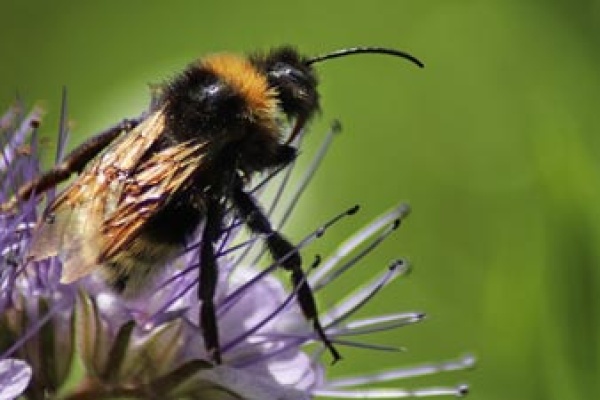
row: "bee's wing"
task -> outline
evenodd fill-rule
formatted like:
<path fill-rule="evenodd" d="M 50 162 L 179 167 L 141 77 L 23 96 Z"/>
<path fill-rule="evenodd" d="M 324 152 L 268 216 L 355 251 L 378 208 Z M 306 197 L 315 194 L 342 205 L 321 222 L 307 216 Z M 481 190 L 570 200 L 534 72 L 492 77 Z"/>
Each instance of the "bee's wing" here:
<path fill-rule="evenodd" d="M 191 178 L 194 173 L 202 169 L 206 155 L 207 144 L 189 141 L 155 153 L 138 167 L 133 175 L 126 180 L 116 209 L 102 225 L 102 236 L 104 240 L 100 249 L 99 256 L 100 261 L 108 260 L 117 254 L 136 237 L 140 229 L 147 221 L 167 204 L 174 194 L 186 189 L 192 182 Z"/>
<path fill-rule="evenodd" d="M 128 177 L 133 174 L 141 159 L 150 147 L 164 131 L 166 117 L 160 110 L 149 116 L 133 130 L 120 138 L 89 164 L 77 179 L 52 203 L 34 235 L 28 256 L 35 261 L 51 256 L 59 255 L 63 263 L 62 283 L 69 283 L 91 273 L 99 263 L 99 252 L 104 240 L 101 236 L 103 223 L 118 207 L 118 202 Z"/>
<path fill-rule="evenodd" d="M 55 210 L 50 211 L 35 232 L 28 255 L 31 259 L 36 260 L 58 255 L 63 262 L 62 283 L 69 283 L 92 272 L 97 265 L 96 259 L 98 239 L 97 235 L 102 219 L 101 209 L 103 205 L 102 199 L 98 197 L 89 200 L 70 204 L 65 203 Z M 86 186 L 79 192 L 93 192 L 93 182 L 91 186 Z"/>

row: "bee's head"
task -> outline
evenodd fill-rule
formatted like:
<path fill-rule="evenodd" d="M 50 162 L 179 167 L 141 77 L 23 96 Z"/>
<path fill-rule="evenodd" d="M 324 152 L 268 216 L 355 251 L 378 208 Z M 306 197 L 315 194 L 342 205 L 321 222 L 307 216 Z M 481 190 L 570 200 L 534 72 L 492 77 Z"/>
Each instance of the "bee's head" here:
<path fill-rule="evenodd" d="M 390 55 L 407 59 L 420 67 L 424 66 L 422 62 L 409 54 L 398 50 L 378 47 L 358 47 L 343 49 L 315 57 L 302 57 L 293 47 L 285 46 L 271 50 L 268 54 L 256 54 L 250 57 L 251 62 L 257 67 L 259 71 L 267 76 L 269 86 L 276 91 L 280 108 L 288 118 L 296 120 L 296 125 L 290 137 L 288 143 L 298 134 L 299 128 L 319 110 L 319 95 L 317 91 L 318 80 L 314 69 L 313 64 L 335 58 L 364 53 L 374 53 Z"/>
<path fill-rule="evenodd" d="M 309 119 L 319 108 L 319 98 L 317 90 L 317 78 L 313 68 L 307 63 L 308 59 L 300 55 L 294 48 L 285 46 L 274 49 L 266 54 L 259 53 L 251 56 L 251 61 L 267 78 L 269 86 L 276 91 L 280 109 L 290 119 Z"/>

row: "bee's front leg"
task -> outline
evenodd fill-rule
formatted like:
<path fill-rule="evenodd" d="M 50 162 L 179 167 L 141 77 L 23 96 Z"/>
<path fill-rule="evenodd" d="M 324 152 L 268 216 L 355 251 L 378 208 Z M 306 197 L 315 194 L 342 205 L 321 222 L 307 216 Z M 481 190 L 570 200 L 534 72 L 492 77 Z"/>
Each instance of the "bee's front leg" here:
<path fill-rule="evenodd" d="M 247 225 L 253 232 L 265 235 L 266 245 L 273 258 L 286 270 L 290 271 L 292 283 L 297 290 L 297 296 L 300 307 L 306 319 L 312 323 L 317 335 L 333 356 L 335 362 L 341 359 L 341 356 L 327 336 L 319 320 L 317 306 L 311 289 L 302 268 L 302 261 L 296 247 L 272 227 L 267 217 L 257 204 L 252 196 L 244 191 L 240 180 L 234 189 L 233 200 L 236 208 Z"/>

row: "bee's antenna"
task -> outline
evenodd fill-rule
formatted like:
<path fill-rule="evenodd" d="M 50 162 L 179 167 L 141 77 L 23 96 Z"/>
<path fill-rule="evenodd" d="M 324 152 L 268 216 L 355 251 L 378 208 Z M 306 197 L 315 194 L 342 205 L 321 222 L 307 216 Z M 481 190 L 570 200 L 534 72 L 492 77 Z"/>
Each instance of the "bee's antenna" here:
<path fill-rule="evenodd" d="M 356 54 L 370 53 L 383 54 L 404 58 L 412 62 L 421 68 L 425 67 L 423 63 L 415 57 L 405 52 L 398 50 L 379 47 L 355 47 L 351 48 L 341 49 L 329 53 L 313 57 L 304 62 L 309 65 L 331 59 Z"/>

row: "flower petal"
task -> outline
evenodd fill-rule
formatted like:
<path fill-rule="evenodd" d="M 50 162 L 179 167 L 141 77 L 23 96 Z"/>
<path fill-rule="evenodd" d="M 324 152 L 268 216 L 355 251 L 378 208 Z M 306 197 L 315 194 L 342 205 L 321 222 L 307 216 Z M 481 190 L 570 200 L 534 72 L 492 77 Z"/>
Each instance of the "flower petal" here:
<path fill-rule="evenodd" d="M 373 297 L 373 296 L 397 277 L 406 273 L 409 271 L 409 264 L 401 260 L 398 260 L 391 264 L 387 270 L 377 276 L 370 282 L 331 308 L 325 313 L 321 315 L 321 322 L 326 327 L 335 325 L 344 320 L 359 309 Z"/>
<path fill-rule="evenodd" d="M 202 377 L 216 384 L 229 390 L 240 394 L 244 400 L 262 400 L 266 399 L 281 400 L 308 400 L 311 398 L 309 394 L 284 386 L 273 380 L 237 369 L 224 366 L 219 366 L 214 368 L 202 371 Z"/>
<path fill-rule="evenodd" d="M 32 377 L 32 369 L 26 362 L 16 359 L 4 359 L 0 361 L 0 399 L 13 399 L 20 395 L 27 387 Z"/>
<path fill-rule="evenodd" d="M 374 249 L 389 236 L 390 233 L 397 229 L 400 223 L 410 213 L 410 207 L 406 204 L 400 204 L 400 205 L 385 213 L 375 220 L 368 224 L 341 244 L 338 248 L 309 278 L 309 283 L 311 287 L 316 292 L 338 277 L 357 262 Z M 357 255 L 347 262 L 338 267 L 338 265 L 342 260 L 355 251 L 369 239 L 378 234 L 379 234 L 368 246 Z"/>
<path fill-rule="evenodd" d="M 467 369 L 473 367 L 475 363 L 475 357 L 468 355 L 456 360 L 439 363 L 434 363 L 424 364 L 412 367 L 398 368 L 380 372 L 375 374 L 363 375 L 329 380 L 325 386 L 329 388 L 351 387 L 375 383 L 388 382 L 394 380 L 411 378 L 444 372 Z"/>
<path fill-rule="evenodd" d="M 449 396 L 462 397 L 469 393 L 467 385 L 459 385 L 456 387 L 439 387 L 410 390 L 400 389 L 372 389 L 345 391 L 343 390 L 319 390 L 315 392 L 316 395 L 337 398 L 360 399 L 389 399 L 412 398 L 430 397 L 439 396 Z"/>

